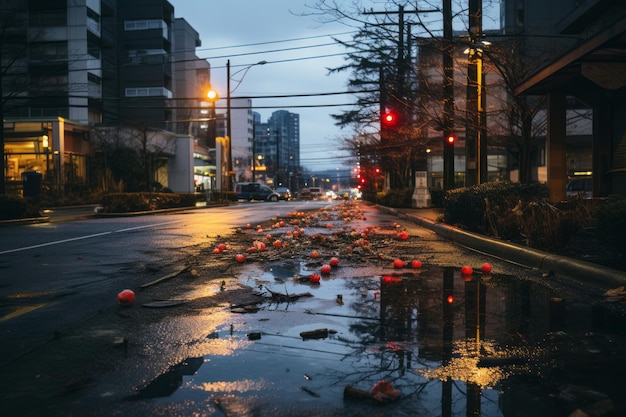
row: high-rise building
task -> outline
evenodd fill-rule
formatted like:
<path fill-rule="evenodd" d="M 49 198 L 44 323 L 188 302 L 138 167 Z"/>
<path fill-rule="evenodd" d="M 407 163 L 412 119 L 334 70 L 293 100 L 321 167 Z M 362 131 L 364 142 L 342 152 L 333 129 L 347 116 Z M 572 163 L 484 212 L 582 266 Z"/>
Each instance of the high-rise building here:
<path fill-rule="evenodd" d="M 182 19 L 175 19 L 173 6 L 167 0 L 136 0 L 125 2 L 110 0 L 75 0 L 71 1 L 14 0 L 1 3 L 0 25 L 12 36 L 5 37 L 0 47 L 3 105 L 0 117 L 8 122 L 2 130 L 5 154 L 11 154 L 11 161 L 3 167 L 5 177 L 18 182 L 23 171 L 34 170 L 41 171 L 45 180 L 60 190 L 69 181 L 81 186 L 88 183 L 88 158 L 94 156 L 100 140 L 107 135 L 117 141 L 137 141 L 137 132 L 143 132 L 141 139 L 153 142 L 146 149 L 153 151 L 158 148 L 153 168 L 154 181 L 166 186 L 175 184 L 182 191 L 188 190 L 187 182 L 193 183 L 193 154 L 208 154 L 208 141 L 180 140 L 179 134 L 190 134 L 205 140 L 207 134 L 200 135 L 198 121 L 202 87 L 210 84 L 209 64 L 195 55 L 195 48 L 200 45 L 198 33 Z M 186 172 L 184 178 L 171 182 L 173 171 Z M 184 148 L 189 156 L 181 157 Z"/>
<path fill-rule="evenodd" d="M 254 131 L 255 153 L 258 164 L 266 168 L 258 172 L 266 172 L 267 182 L 276 187 L 283 186 L 293 190 L 297 189 L 301 174 L 300 157 L 300 135 L 299 114 L 289 112 L 285 110 L 278 110 L 273 113 L 266 123 L 261 123 L 259 113 L 254 112 Z"/>
<path fill-rule="evenodd" d="M 292 189 L 294 188 L 296 178 L 299 174 L 300 164 L 300 133 L 299 114 L 289 112 L 285 110 L 274 111 L 268 121 L 269 133 L 276 145 L 276 148 L 278 153 L 276 157 L 277 164 L 276 169 L 276 186 L 286 186 Z"/>

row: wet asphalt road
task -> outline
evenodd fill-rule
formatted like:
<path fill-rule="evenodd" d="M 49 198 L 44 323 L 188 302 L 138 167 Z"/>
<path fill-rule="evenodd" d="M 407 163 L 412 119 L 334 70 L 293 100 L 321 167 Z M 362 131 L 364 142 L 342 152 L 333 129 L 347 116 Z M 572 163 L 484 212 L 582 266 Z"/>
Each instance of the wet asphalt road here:
<path fill-rule="evenodd" d="M 452 245 L 425 229 L 408 225 L 411 236 L 424 244 L 421 256 L 436 256 L 439 260 L 417 275 L 391 276 L 386 266 L 366 269 L 345 265 L 316 288 L 292 280 L 295 274 L 305 275 L 312 271 L 296 259 L 238 270 L 226 280 L 227 289 L 262 284 L 277 291 L 293 293 L 312 291 L 315 297 L 297 304 L 268 302 L 254 315 L 234 314 L 222 308 L 209 308 L 192 315 L 177 315 L 137 326 L 133 316 L 139 309 L 113 312 L 118 321 L 109 323 L 98 320 L 74 334 L 71 327 L 16 360 L 51 365 L 38 374 L 26 365 L 30 378 L 53 378 L 55 367 L 64 366 L 53 361 L 59 345 L 71 349 L 73 338 L 106 341 L 95 346 L 93 363 L 98 363 L 98 349 L 116 349 L 117 362 L 102 366 L 96 378 L 64 380 L 65 389 L 60 393 L 32 392 L 32 404 L 25 403 L 29 375 L 13 379 L 21 395 L 11 396 L 11 373 L 3 374 L 3 406 L 9 406 L 7 415 L 157 415 L 258 416 L 273 415 L 465 415 L 467 408 L 482 416 L 512 415 L 508 411 L 524 403 L 517 398 L 528 394 L 531 388 L 519 383 L 502 397 L 506 385 L 521 378 L 536 377 L 537 370 L 514 373 L 486 384 L 458 374 L 448 373 L 458 392 L 442 381 L 435 371 L 454 372 L 444 366 L 454 358 L 467 357 L 467 348 L 458 347 L 478 334 L 483 335 L 482 356 L 496 343 L 515 343 L 526 347 L 524 357 L 536 354 L 530 347 L 556 330 L 563 333 L 551 346 L 577 353 L 577 360 L 593 351 L 602 356 L 611 351 L 614 359 L 623 358 L 623 350 L 617 350 L 604 336 L 589 340 L 586 332 L 601 329 L 584 298 L 574 297 L 574 293 L 543 286 L 511 286 L 507 282 L 536 277 L 537 272 L 491 260 L 498 273 L 491 282 L 482 278 L 466 281 L 457 270 L 460 263 L 478 265 L 487 258 Z M 107 276 L 125 274 L 136 285 L 181 267 L 178 261 L 197 252 L 195 243 L 175 244 L 177 239 L 206 240 L 208 234 L 200 229 L 205 221 L 189 222 L 185 213 L 185 220 L 179 224 L 176 217 L 166 216 L 159 220 L 167 236 L 126 245 L 120 241 L 127 236 L 138 237 L 154 227 L 135 224 L 114 230 L 132 229 L 115 236 L 106 248 L 87 250 L 83 241 L 65 255 L 66 261 L 55 266 L 60 274 L 55 298 L 75 307 L 74 323 L 83 323 L 84 310 L 99 311 L 107 318 L 120 282 L 112 281 L 104 301 L 93 295 L 83 303 L 75 301 L 89 292 L 79 285 L 66 295 L 67 284 L 81 278 L 66 274 L 75 267 L 98 256 L 123 257 L 137 251 L 137 260 L 113 265 Z M 349 384 L 367 390 L 384 377 L 402 391 L 403 401 L 388 406 L 343 400 L 343 388 Z M 0 323 L 8 341 L 13 328 L 42 329 L 39 324 L 58 315 L 53 302 Z M 541 388 L 542 396 L 562 395 L 581 387 L 581 377 L 560 382 Z M 338 332 L 324 339 L 305 342 L 298 336 L 302 331 L 324 327 Z M 605 386 L 576 394 L 592 407 L 608 396 Z M 366 224 L 391 224 L 397 218 L 369 210 Z M 565 415 L 546 412 L 554 405 L 542 398 L 541 407 L 527 410 L 533 415 Z M 571 299 L 567 310 L 575 320 L 566 320 L 560 303 L 545 300 Z M 518 366 L 520 352 L 499 360 Z M 220 293 L 217 283 L 193 291 Z M 447 284 L 454 294 L 454 302 L 449 304 L 444 296 Z M 112 341 L 133 335 L 129 344 L 115 345 Z M 249 219 L 239 215 L 233 221 L 242 226 Z M 545 350 L 537 350 L 537 357 L 553 360 L 553 355 L 540 355 Z M 178 225 L 189 224 L 192 231 L 183 232 Z M 9 368 L 13 372 L 20 368 L 13 359 Z M 34 263 L 44 256 L 40 254 L 27 259 Z M 4 294 L 4 309 L 10 297 L 8 289 Z M 261 339 L 252 341 L 248 335 L 259 333 Z M 342 294 L 343 304 L 337 303 L 337 293 Z M 28 289 L 31 295 L 37 292 L 34 284 Z M 606 369 L 591 361 L 591 368 Z M 455 265 L 452 271 L 439 265 Z M 483 308 L 468 308 L 482 302 Z M 573 402 L 562 410 L 580 405 Z M 589 393 L 599 389 L 597 398 Z M 496 406 L 506 400 L 509 406 Z M 40 265 L 51 263 L 46 257 Z M 615 412 L 615 401 L 609 410 Z"/>

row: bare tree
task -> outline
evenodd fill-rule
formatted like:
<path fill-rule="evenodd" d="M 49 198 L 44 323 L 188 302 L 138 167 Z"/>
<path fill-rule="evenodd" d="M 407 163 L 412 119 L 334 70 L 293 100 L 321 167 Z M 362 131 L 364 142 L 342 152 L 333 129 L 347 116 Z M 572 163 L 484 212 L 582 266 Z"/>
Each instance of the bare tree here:
<path fill-rule="evenodd" d="M 99 158 L 94 164 L 95 168 L 94 176 L 105 191 L 115 187 L 119 192 L 123 185 L 124 191 L 151 191 L 160 190 L 161 186 L 158 176 L 159 170 L 166 165 L 168 156 L 174 153 L 174 142 L 170 134 L 159 129 L 154 129 L 140 122 L 134 123 L 136 124 L 123 127 L 100 127 L 95 130 L 94 140 Z"/>
<path fill-rule="evenodd" d="M 545 108 L 545 96 L 518 96 L 514 94 L 516 87 L 522 83 L 528 76 L 540 68 L 560 49 L 567 45 L 568 39 L 545 39 L 540 46 L 534 45 L 538 40 L 522 36 L 497 39 L 484 49 L 485 63 L 487 71 L 494 71 L 499 76 L 499 83 L 489 87 L 490 94 L 487 101 L 496 101 L 495 110 L 489 114 L 491 131 L 499 131 L 499 135 L 490 135 L 491 145 L 498 144 L 517 154 L 519 167 L 519 182 L 528 183 L 532 181 L 531 159 L 532 153 L 538 144 L 545 140 L 546 125 Z"/>

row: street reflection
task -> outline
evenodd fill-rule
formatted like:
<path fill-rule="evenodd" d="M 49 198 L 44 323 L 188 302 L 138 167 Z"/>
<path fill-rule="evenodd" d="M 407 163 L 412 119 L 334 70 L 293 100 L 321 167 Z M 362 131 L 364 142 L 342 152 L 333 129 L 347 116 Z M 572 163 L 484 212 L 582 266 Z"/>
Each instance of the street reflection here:
<path fill-rule="evenodd" d="M 240 278 L 241 282 L 288 294 L 310 292 L 312 296 L 286 301 L 269 298 L 252 313 L 226 319 L 216 331 L 230 330 L 229 336 L 234 348 L 229 356 L 213 355 L 209 347 L 198 371 L 172 394 L 170 400 L 203 399 L 229 394 L 248 399 L 271 396 L 277 409 L 282 405 L 322 404 L 337 412 L 361 412 L 375 415 L 458 416 L 513 416 L 524 408 L 526 415 L 549 409 L 553 415 L 567 415 L 601 401 L 607 411 L 602 416 L 620 415 L 626 408 L 618 388 L 623 381 L 625 346 L 622 342 L 624 323 L 599 313 L 597 307 L 580 302 L 573 294 L 559 293 L 551 287 L 502 275 L 463 275 L 458 268 L 424 268 L 418 272 L 391 273 L 351 270 L 352 276 L 327 276 L 320 284 L 312 285 L 299 277 L 308 275 L 307 265 L 283 263 L 279 266 L 251 266 Z M 381 407 L 368 392 L 382 380 L 401 393 L 400 399 Z M 359 401 L 346 401 L 342 395 L 347 386 L 365 394 Z M 309 339 L 300 337 L 301 332 L 328 328 L 325 338 Z M 585 364 L 584 380 L 571 377 L 573 370 Z M 248 341 L 252 332 L 260 337 Z M 220 343 L 218 338 L 207 343 Z"/>

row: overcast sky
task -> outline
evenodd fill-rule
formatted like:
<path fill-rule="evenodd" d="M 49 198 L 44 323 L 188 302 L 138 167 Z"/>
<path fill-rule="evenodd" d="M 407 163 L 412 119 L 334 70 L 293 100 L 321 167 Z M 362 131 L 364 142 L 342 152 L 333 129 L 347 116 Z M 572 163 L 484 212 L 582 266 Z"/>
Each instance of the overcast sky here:
<path fill-rule="evenodd" d="M 199 57 L 208 59 L 212 67 L 211 75 L 213 87 L 226 97 L 226 62 L 230 58 L 232 96 L 249 96 L 324 93 L 346 91 L 346 75 L 329 75 L 327 68 L 342 65 L 344 49 L 334 44 L 331 34 L 346 40 L 351 39 L 351 33 L 354 29 L 338 24 L 321 24 L 312 17 L 299 16 L 310 10 L 305 7 L 306 0 L 231 0 L 227 1 L 169 0 L 174 5 L 176 17 L 184 18 L 200 35 L 202 46 L 196 51 Z M 311 98 L 253 99 L 254 110 L 260 113 L 262 121 L 266 121 L 273 111 L 281 109 L 300 114 L 301 164 L 311 169 L 341 167 L 347 162 L 337 150 L 337 138 L 348 134 L 335 125 L 329 114 L 341 112 L 339 107 L 289 108 L 294 105 L 325 105 L 351 103 L 355 100 L 350 94 Z M 239 86 L 237 81 L 244 72 L 236 73 L 248 65 L 267 60 L 265 65 L 251 67 Z"/>
<path fill-rule="evenodd" d="M 226 62 L 230 58 L 232 96 L 249 96 L 330 93 L 347 91 L 346 83 L 350 73 L 328 75 L 328 68 L 334 68 L 345 64 L 344 57 L 346 50 L 334 43 L 331 37 L 350 40 L 357 29 L 338 23 L 322 23 L 319 17 L 309 15 L 315 11 L 306 5 L 315 4 L 316 0 L 169 0 L 175 8 L 175 16 L 185 19 L 200 35 L 202 45 L 197 51 L 198 57 L 208 59 L 212 67 L 212 84 L 225 98 L 226 82 Z M 350 94 L 306 98 L 253 99 L 254 110 L 260 113 L 262 121 L 266 121 L 273 111 L 283 109 L 300 115 L 301 164 L 313 170 L 348 166 L 348 161 L 338 150 L 339 138 L 350 135 L 350 131 L 335 126 L 330 114 L 336 114 L 351 107 L 339 107 L 335 105 L 352 103 L 356 100 Z M 397 6 L 383 0 L 362 0 L 362 4 L 377 11 L 384 10 L 386 6 L 397 11 Z M 259 61 L 268 61 L 265 65 L 252 67 L 249 71 L 236 72 Z M 336 0 L 337 4 L 346 5 L 352 4 L 353 0 Z M 296 105 L 311 105 L 320 107 L 297 108 Z M 240 85 L 237 81 L 245 72 L 245 77 Z M 487 8 L 490 1 L 485 0 L 482 7 Z M 484 21 L 485 27 L 489 25 L 489 21 Z M 440 14 L 434 17 L 440 21 Z"/>

